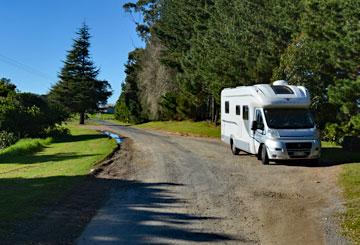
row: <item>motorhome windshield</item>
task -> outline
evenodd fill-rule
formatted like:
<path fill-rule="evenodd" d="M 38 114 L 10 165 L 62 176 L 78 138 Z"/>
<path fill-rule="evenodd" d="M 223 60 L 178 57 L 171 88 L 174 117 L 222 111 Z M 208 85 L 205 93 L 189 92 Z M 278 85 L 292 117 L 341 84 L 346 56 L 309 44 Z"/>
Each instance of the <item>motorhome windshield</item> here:
<path fill-rule="evenodd" d="M 264 109 L 266 120 L 268 127 L 276 129 L 296 129 L 313 128 L 315 124 L 312 115 L 310 111 L 306 109 Z"/>

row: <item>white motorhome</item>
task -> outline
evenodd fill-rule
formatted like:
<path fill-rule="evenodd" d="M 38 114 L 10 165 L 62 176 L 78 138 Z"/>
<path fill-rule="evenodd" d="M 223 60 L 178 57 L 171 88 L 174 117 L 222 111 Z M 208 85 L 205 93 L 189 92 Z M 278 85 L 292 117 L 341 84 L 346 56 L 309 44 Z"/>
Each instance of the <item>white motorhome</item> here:
<path fill-rule="evenodd" d="M 318 133 L 311 112 L 309 111 L 310 101 L 310 96 L 308 91 L 305 87 L 289 85 L 286 81 L 280 80 L 271 84 L 262 84 L 251 86 L 245 86 L 224 89 L 221 93 L 221 140 L 230 145 L 233 154 L 238 155 L 241 150 L 248 153 L 256 154 L 258 158 L 263 164 L 267 164 L 271 161 L 301 159 L 305 159 L 317 162 L 320 157 L 320 152 L 321 148 Z"/>

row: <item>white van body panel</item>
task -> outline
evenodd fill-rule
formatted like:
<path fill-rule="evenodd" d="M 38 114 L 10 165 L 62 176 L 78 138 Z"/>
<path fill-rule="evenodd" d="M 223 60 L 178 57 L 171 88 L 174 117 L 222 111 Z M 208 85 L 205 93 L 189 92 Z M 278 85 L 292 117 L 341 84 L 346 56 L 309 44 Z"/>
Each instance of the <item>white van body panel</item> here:
<path fill-rule="evenodd" d="M 265 145 L 268 153 L 269 159 L 291 159 L 296 154 L 291 151 L 297 151 L 296 146 L 301 147 L 309 147 L 311 142 L 311 149 L 306 149 L 306 155 L 304 152 L 304 158 L 319 158 L 320 154 L 320 143 L 316 133 L 316 128 L 304 129 L 277 129 L 277 133 L 279 134 L 279 138 L 275 139 L 268 136 L 271 130 L 267 125 L 264 113 L 264 109 L 268 108 L 295 109 L 303 108 L 305 109 L 309 108 L 311 102 L 309 93 L 305 87 L 288 85 L 286 81 L 277 81 L 272 85 L 279 85 L 290 91 L 288 94 L 276 93 L 271 84 L 263 84 L 224 89 L 221 93 L 221 137 L 222 141 L 228 144 L 232 143 L 240 150 L 253 154 L 258 154 L 260 146 Z M 251 129 L 252 123 L 256 119 L 256 115 L 262 117 L 264 121 L 264 129 L 254 131 Z M 240 115 L 236 115 L 239 110 L 236 110 L 236 106 L 240 107 Z M 248 108 L 248 115 L 246 118 L 246 108 Z M 228 112 L 226 109 L 227 105 L 228 103 Z M 298 142 L 298 146 L 293 144 Z M 297 160 L 302 157 L 296 157 Z"/>

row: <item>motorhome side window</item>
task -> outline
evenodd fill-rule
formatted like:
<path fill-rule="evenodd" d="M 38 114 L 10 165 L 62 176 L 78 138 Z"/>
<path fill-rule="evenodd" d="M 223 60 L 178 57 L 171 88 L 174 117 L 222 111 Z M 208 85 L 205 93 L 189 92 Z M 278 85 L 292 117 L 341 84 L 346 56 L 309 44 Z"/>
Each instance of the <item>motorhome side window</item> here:
<path fill-rule="evenodd" d="M 228 115 L 229 111 L 229 101 L 226 101 L 225 104 L 225 113 L 227 113 Z"/>
<path fill-rule="evenodd" d="M 243 120 L 248 120 L 249 118 L 249 110 L 248 106 L 243 106 Z"/>
<path fill-rule="evenodd" d="M 240 115 L 241 111 L 240 113 L 241 110 L 239 105 L 237 105 L 236 108 L 236 115 Z"/>

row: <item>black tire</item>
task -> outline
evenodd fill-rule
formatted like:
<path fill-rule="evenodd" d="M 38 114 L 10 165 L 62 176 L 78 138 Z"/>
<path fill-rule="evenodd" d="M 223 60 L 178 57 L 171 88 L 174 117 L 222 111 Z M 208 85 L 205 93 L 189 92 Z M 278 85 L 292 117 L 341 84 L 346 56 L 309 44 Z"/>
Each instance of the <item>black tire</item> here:
<path fill-rule="evenodd" d="M 239 155 L 240 151 L 233 143 L 232 139 L 230 145 L 231 146 L 231 150 L 233 154 L 234 155 Z"/>
<path fill-rule="evenodd" d="M 260 146 L 257 154 L 256 153 L 257 160 L 261 160 L 261 150 L 262 146 Z"/>
<path fill-rule="evenodd" d="M 269 160 L 268 155 L 266 150 L 266 146 L 264 144 L 261 149 L 261 161 L 263 165 L 267 165 L 269 164 Z"/>

